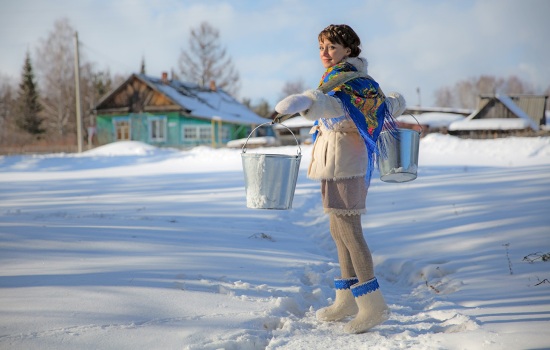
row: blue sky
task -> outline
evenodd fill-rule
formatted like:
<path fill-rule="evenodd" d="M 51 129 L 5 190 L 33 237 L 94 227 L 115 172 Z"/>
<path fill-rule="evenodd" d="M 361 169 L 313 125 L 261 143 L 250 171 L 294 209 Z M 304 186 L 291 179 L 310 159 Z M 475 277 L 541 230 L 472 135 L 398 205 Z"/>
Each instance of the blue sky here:
<path fill-rule="evenodd" d="M 400 91 L 411 105 L 433 105 L 435 91 L 444 86 L 451 86 L 462 80 L 483 75 L 492 75 L 504 78 L 515 75 L 528 82 L 540 93 L 550 86 L 550 21 L 550 0 L 347 0 L 333 1 L 309 0 L 239 0 L 233 1 L 193 0 L 0 0 L 0 75 L 19 81 L 26 50 L 30 51 L 32 60 L 40 39 L 45 39 L 52 30 L 54 21 L 66 17 L 79 34 L 82 55 L 102 69 L 109 68 L 112 73 L 128 75 L 139 70 L 141 59 L 145 57 L 148 75 L 160 76 L 163 71 L 178 70 L 178 60 L 181 50 L 187 48 L 190 30 L 206 20 L 220 31 L 222 42 L 240 74 L 241 80 L 240 98 L 247 97 L 256 102 L 263 98 L 273 105 L 278 101 L 285 82 L 302 79 L 308 88 L 315 88 L 323 71 L 318 55 L 317 33 L 330 23 L 346 23 L 353 27 L 362 39 L 363 54 L 369 61 L 369 72 L 381 85 L 385 92 Z"/>

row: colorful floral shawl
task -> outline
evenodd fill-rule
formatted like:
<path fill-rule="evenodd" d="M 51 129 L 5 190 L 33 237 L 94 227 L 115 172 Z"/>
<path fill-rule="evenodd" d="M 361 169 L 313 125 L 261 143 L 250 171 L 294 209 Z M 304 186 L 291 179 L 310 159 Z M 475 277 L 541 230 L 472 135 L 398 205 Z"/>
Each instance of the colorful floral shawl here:
<path fill-rule="evenodd" d="M 342 117 L 327 119 L 319 119 L 325 126 L 330 129 L 332 125 L 348 117 L 353 120 L 366 145 L 368 157 L 368 165 L 366 177 L 367 186 L 369 185 L 377 156 L 385 156 L 384 150 L 380 150 L 377 144 L 377 140 L 382 129 L 390 131 L 395 138 L 398 135 L 396 122 L 389 111 L 385 102 L 386 98 L 379 86 L 379 84 L 371 78 L 357 78 L 347 82 L 335 88 L 326 94 L 338 98 L 341 102 L 345 113 Z M 329 81 L 344 72 L 358 71 L 353 65 L 347 62 L 343 62 L 327 69 L 320 81 L 320 85 Z M 314 134 L 314 139 L 318 135 Z"/>

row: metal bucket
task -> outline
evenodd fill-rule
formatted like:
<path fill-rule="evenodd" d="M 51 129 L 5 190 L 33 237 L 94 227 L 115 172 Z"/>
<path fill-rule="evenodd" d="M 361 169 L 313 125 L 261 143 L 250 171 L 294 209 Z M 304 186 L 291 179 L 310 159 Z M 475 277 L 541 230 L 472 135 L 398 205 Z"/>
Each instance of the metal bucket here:
<path fill-rule="evenodd" d="M 420 132 L 410 129 L 398 129 L 399 137 L 398 139 L 392 136 L 390 132 L 386 131 L 381 132 L 378 139 L 378 147 L 386 154 L 378 157 L 378 164 L 380 172 L 380 179 L 385 182 L 394 183 L 399 183 L 411 181 L 417 178 L 418 161 Z"/>
<path fill-rule="evenodd" d="M 257 209 L 275 209 L 284 210 L 291 209 L 297 180 L 301 158 L 301 150 L 297 140 L 292 131 L 285 126 L 292 134 L 296 141 L 298 148 L 297 155 L 269 154 L 246 154 L 246 146 L 250 137 L 256 129 L 264 125 L 272 123 L 268 122 L 260 125 L 253 130 L 248 137 L 246 142 L 243 147 L 241 155 L 245 181 L 246 199 L 246 204 L 248 208 Z"/>

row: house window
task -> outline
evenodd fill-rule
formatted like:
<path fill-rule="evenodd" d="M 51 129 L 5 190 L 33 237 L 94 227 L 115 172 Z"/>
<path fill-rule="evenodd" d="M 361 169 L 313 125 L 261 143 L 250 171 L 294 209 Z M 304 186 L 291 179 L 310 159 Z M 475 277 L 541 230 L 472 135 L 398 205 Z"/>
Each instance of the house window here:
<path fill-rule="evenodd" d="M 114 124 L 116 141 L 119 141 L 130 140 L 130 121 L 127 119 L 119 119 L 113 121 Z"/>
<path fill-rule="evenodd" d="M 161 142 L 166 140 L 166 117 L 148 117 L 149 125 L 149 140 L 152 142 Z"/>
<path fill-rule="evenodd" d="M 197 140 L 198 138 L 197 128 L 195 127 L 189 127 L 185 126 L 187 127 L 183 127 L 183 138 L 186 140 Z"/>
<path fill-rule="evenodd" d="M 230 140 L 230 129 L 227 127 L 223 127 L 222 130 L 222 140 L 225 142 L 229 140 Z"/>
<path fill-rule="evenodd" d="M 183 126 L 183 131 L 182 133 L 184 142 L 191 142 L 197 144 L 205 144 L 211 142 L 211 125 L 189 125 L 187 126 Z"/>
<path fill-rule="evenodd" d="M 199 127 L 199 132 L 200 138 L 201 140 L 208 139 L 210 142 L 211 138 L 211 128 L 209 125 L 208 127 L 202 126 L 203 127 Z"/>

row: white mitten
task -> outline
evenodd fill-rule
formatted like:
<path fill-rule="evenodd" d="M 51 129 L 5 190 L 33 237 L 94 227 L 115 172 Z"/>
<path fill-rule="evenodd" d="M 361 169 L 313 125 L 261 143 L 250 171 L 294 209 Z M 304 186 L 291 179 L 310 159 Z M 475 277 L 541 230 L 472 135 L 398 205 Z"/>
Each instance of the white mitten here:
<path fill-rule="evenodd" d="M 280 101 L 275 107 L 276 112 L 280 114 L 293 114 L 301 112 L 308 110 L 311 106 L 313 101 L 309 97 L 302 94 L 295 94 L 287 97 Z"/>
<path fill-rule="evenodd" d="M 396 92 L 391 92 L 386 98 L 387 105 L 389 110 L 392 115 L 392 116 L 397 117 L 401 115 L 406 109 L 406 102 L 403 96 L 400 94 Z"/>

